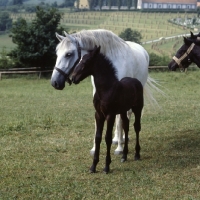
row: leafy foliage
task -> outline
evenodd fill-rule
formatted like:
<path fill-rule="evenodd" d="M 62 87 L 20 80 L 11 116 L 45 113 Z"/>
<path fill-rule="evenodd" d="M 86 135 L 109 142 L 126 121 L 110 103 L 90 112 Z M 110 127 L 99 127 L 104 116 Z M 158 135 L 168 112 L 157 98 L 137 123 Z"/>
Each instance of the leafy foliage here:
<path fill-rule="evenodd" d="M 0 53 L 0 69 L 5 69 L 10 68 L 14 66 L 14 62 L 7 56 L 7 52 L 5 47 L 3 47 L 1 52 Z"/>
<path fill-rule="evenodd" d="M 17 48 L 10 52 L 10 56 L 18 59 L 21 63 L 27 67 L 37 66 L 42 67 L 49 67 L 54 65 L 56 57 L 55 53 L 55 49 L 57 44 L 57 40 L 55 36 L 55 32 L 59 32 L 63 30 L 63 28 L 58 28 L 62 16 L 56 8 L 51 8 L 47 10 L 37 7 L 36 10 L 36 17 L 31 24 L 28 24 L 25 19 L 19 18 L 13 25 L 12 30 L 12 34 L 11 36 L 14 43 L 17 44 Z"/>
<path fill-rule="evenodd" d="M 8 2 L 8 0 L 0 0 L 0 6 L 6 6 Z"/>
<path fill-rule="evenodd" d="M 4 31 L 9 30 L 12 26 L 12 19 L 10 17 L 8 12 L 3 12 L 1 13 L 0 14 L 0 31 Z"/>
<path fill-rule="evenodd" d="M 149 54 L 150 58 L 150 64 L 148 65 L 153 66 L 167 66 L 169 62 L 169 57 L 167 56 L 160 56 L 154 53 L 151 53 Z"/>
<path fill-rule="evenodd" d="M 139 44 L 141 43 L 142 36 L 140 32 L 136 30 L 132 30 L 131 28 L 128 28 L 126 29 L 122 32 L 119 34 L 119 38 L 120 37 L 125 40 L 127 41 L 131 41 L 135 42 Z"/>

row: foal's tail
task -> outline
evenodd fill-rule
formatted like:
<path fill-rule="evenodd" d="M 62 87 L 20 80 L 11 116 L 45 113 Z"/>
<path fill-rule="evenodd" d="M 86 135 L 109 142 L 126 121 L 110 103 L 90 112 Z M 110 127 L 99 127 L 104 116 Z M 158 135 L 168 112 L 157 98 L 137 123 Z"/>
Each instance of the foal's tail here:
<path fill-rule="evenodd" d="M 155 98 L 154 99 L 153 93 L 156 92 L 157 92 L 165 96 L 166 96 L 164 92 L 159 88 L 162 87 L 158 82 L 159 81 L 157 81 L 149 76 L 148 75 L 147 81 L 144 87 L 144 96 L 145 104 L 151 103 L 150 104 L 153 106 L 158 106 L 159 108 L 159 105 Z"/>

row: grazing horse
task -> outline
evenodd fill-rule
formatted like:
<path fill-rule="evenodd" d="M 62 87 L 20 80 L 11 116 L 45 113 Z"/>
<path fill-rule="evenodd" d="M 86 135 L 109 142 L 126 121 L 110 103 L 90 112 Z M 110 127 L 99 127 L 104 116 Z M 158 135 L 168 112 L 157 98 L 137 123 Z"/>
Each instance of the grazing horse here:
<path fill-rule="evenodd" d="M 107 57 L 112 62 L 116 72 L 117 79 L 120 80 L 124 77 L 133 77 L 138 79 L 142 83 L 144 90 L 145 99 L 151 103 L 157 103 L 151 92 L 153 88 L 154 89 L 161 92 L 156 85 L 156 81 L 148 76 L 149 56 L 145 49 L 140 45 L 136 43 L 127 41 L 126 42 L 112 32 L 107 30 L 98 29 L 96 30 L 84 30 L 73 34 L 69 34 L 65 33 L 66 38 L 57 34 L 57 38 L 58 38 L 60 42 L 56 48 L 57 58 L 55 67 L 52 74 L 51 81 L 52 86 L 56 89 L 61 90 L 65 87 L 65 81 L 71 83 L 70 76 L 73 72 L 73 69 L 80 59 L 80 57 L 89 52 L 89 50 L 94 49 L 95 45 L 101 45 L 101 53 Z M 116 117 L 116 126 L 115 135 L 113 139 L 114 144 L 118 142 L 118 146 L 116 150 L 115 149 L 115 154 L 121 154 L 123 149 L 122 142 L 123 144 L 122 124 L 121 119 L 118 114 Z M 96 90 L 95 87 L 93 77 L 91 77 L 93 88 L 93 96 Z M 91 150 L 91 154 L 94 154 L 95 144 Z M 132 112 L 127 112 L 129 119 Z"/>
<path fill-rule="evenodd" d="M 94 156 L 93 163 L 90 169 L 92 173 L 96 172 L 96 166 L 99 161 L 99 157 L 100 145 L 102 139 L 102 135 L 104 123 L 105 119 L 107 122 L 107 127 L 105 139 L 107 147 L 106 163 L 105 165 L 104 172 L 108 173 L 110 169 L 109 164 L 110 166 L 111 160 L 110 152 L 112 141 L 112 131 L 114 124 L 116 114 L 120 114 L 122 121 L 122 126 L 125 133 L 125 140 L 122 158 L 121 161 L 123 162 L 127 160 L 128 146 L 128 142 L 129 120 L 127 116 L 127 112 L 130 108 L 132 110 L 135 116 L 135 120 L 134 127 L 136 133 L 135 160 L 140 159 L 139 133 L 141 129 L 141 125 L 140 121 L 141 117 L 141 113 L 143 108 L 143 87 L 140 81 L 134 78 L 127 77 L 123 78 L 119 81 L 117 77 L 115 68 L 113 66 L 112 62 L 102 54 L 100 54 L 100 47 L 96 47 L 89 53 L 84 55 L 81 59 L 77 66 L 76 66 L 72 75 L 72 82 L 77 84 L 84 79 L 90 75 L 94 76 L 94 81 L 96 89 L 96 92 L 93 99 L 93 103 L 96 111 L 95 116 L 97 127 L 95 141 L 96 146 Z"/>
<path fill-rule="evenodd" d="M 195 63 L 200 69 L 200 40 L 193 38 L 194 39 L 184 37 L 184 43 L 173 58 L 173 59 L 168 65 L 169 69 L 173 71 L 174 71 L 178 68 L 179 68 L 184 71 L 187 67 L 188 68 L 191 63 Z"/>

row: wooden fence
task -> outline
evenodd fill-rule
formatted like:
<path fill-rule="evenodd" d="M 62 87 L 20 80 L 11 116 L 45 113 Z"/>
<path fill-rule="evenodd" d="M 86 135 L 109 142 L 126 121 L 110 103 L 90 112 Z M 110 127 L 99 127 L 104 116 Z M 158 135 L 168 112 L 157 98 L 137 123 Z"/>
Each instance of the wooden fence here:
<path fill-rule="evenodd" d="M 49 73 L 53 71 L 53 69 L 47 69 L 49 68 L 42 70 L 40 69 L 42 68 L 33 67 L 31 68 L 13 68 L 5 70 L 0 70 L 0 80 L 2 80 L 2 75 L 5 74 L 38 74 L 38 77 L 40 80 L 42 73 Z"/>
<path fill-rule="evenodd" d="M 34 67 L 32 68 L 14 68 L 6 70 L 0 70 L 0 80 L 2 80 L 2 74 L 38 74 L 39 80 L 40 78 L 42 73 L 49 73 L 53 71 L 53 69 L 49 69 L 41 70 L 41 68 Z M 168 67 L 166 66 L 149 66 L 149 70 L 157 70 L 164 71 L 168 70 Z M 190 69 L 196 69 L 196 67 L 195 66 L 191 66 Z"/>

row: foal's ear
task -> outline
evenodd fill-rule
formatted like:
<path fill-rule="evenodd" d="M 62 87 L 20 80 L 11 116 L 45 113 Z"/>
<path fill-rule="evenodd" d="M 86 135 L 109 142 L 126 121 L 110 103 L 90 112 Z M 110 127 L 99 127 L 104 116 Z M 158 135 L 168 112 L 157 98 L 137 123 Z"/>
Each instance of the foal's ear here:
<path fill-rule="evenodd" d="M 97 47 L 96 44 L 93 51 L 92 50 L 92 55 L 95 56 L 100 53 L 100 50 L 101 46 Z"/>
<path fill-rule="evenodd" d="M 190 44 L 190 40 L 185 37 L 183 37 L 184 41 L 184 43 L 187 44 L 185 45 Z"/>

